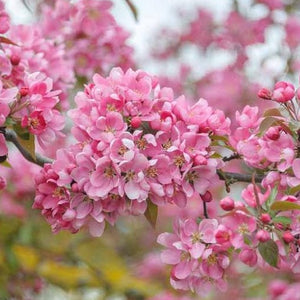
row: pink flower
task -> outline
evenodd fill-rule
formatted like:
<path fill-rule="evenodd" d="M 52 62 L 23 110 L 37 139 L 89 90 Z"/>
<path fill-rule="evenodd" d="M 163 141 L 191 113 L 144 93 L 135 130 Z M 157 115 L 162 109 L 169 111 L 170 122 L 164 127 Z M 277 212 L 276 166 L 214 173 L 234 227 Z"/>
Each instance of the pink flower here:
<path fill-rule="evenodd" d="M 24 116 L 21 123 L 22 127 L 29 127 L 29 131 L 32 133 L 37 135 L 42 133 L 45 129 L 46 128 L 46 124 L 45 120 L 42 115 L 42 112 L 40 111 L 34 111 L 28 116 Z"/>
<path fill-rule="evenodd" d="M 109 112 L 104 118 L 104 116 L 99 117 L 94 126 L 92 126 L 90 130 L 88 130 L 89 135 L 94 139 L 96 140 L 103 141 L 107 143 L 110 143 L 114 138 L 119 136 L 126 130 L 127 126 L 124 122 L 122 117 L 120 113 L 114 112 Z"/>
<path fill-rule="evenodd" d="M 182 237 L 183 242 L 189 246 L 189 251 L 192 258 L 197 259 L 201 257 L 205 249 L 205 244 L 210 243 L 214 243 L 216 242 L 215 238 L 215 234 L 218 224 L 217 220 L 213 219 L 205 219 L 200 222 L 199 225 L 192 219 L 188 219 L 184 221 L 182 231 Z"/>
<path fill-rule="evenodd" d="M 105 156 L 100 158 L 96 162 L 96 167 L 95 171 L 91 173 L 90 178 L 91 185 L 94 187 L 93 194 L 90 190 L 89 196 L 95 197 L 94 196 L 103 198 L 107 196 L 114 188 L 118 187 L 120 179 L 120 172 L 118 168 L 108 157 Z"/>
<path fill-rule="evenodd" d="M 223 254 L 219 253 L 213 251 L 213 248 L 210 248 L 206 249 L 202 257 L 203 259 L 202 263 L 200 265 L 201 270 L 203 273 L 205 275 L 216 280 L 220 279 L 222 278 L 224 274 L 224 270 L 229 266 L 229 258 Z"/>
<path fill-rule="evenodd" d="M 223 225 L 230 229 L 232 233 L 231 240 L 232 245 L 236 248 L 240 248 L 244 247 L 245 243 L 244 242 L 244 236 L 247 235 L 251 235 L 256 229 L 256 222 L 255 218 L 246 214 L 242 212 L 235 212 L 234 214 L 227 216 L 223 218 Z"/>
<path fill-rule="evenodd" d="M 253 184 L 249 184 L 242 192 L 242 197 L 247 204 L 251 207 L 257 207 L 257 201 L 259 202 L 259 205 L 261 205 L 266 201 L 269 196 L 271 192 L 271 190 L 270 185 L 267 190 L 264 194 L 262 194 L 258 186 L 255 186 L 257 192 L 258 198 L 257 200 L 256 198 L 256 197 Z"/>
<path fill-rule="evenodd" d="M 243 113 L 236 112 L 236 119 L 240 127 L 241 126 L 243 128 L 253 128 L 257 127 L 260 121 L 258 114 L 258 107 L 251 107 L 248 105 L 246 105 L 242 112 Z"/>
<path fill-rule="evenodd" d="M 120 163 L 120 168 L 122 173 L 124 173 L 122 180 L 122 184 L 120 185 L 120 189 L 124 191 L 127 197 L 131 200 L 145 201 L 147 198 L 150 187 L 148 183 L 146 182 L 144 172 L 149 166 L 149 162 L 145 156 L 141 154 L 136 154 L 134 158 L 130 161 L 125 161 Z"/>
<path fill-rule="evenodd" d="M 217 179 L 216 172 L 216 165 L 217 167 L 216 161 L 212 160 L 208 160 L 208 161 L 207 165 L 202 166 L 198 166 L 190 168 L 184 173 L 184 177 L 182 185 L 183 190 L 188 197 L 191 197 L 195 192 L 201 194 L 205 194 L 205 193 L 213 181 Z"/>
<path fill-rule="evenodd" d="M 273 91 L 272 98 L 274 100 L 281 103 L 284 103 L 289 101 L 292 100 L 295 95 L 295 89 L 293 85 L 287 82 L 281 81 L 276 83 Z"/>
<path fill-rule="evenodd" d="M 257 260 L 258 258 L 255 250 L 250 248 L 251 247 L 243 247 L 243 248 L 239 254 L 239 258 L 242 262 L 251 267 L 255 266 L 257 264 Z"/>

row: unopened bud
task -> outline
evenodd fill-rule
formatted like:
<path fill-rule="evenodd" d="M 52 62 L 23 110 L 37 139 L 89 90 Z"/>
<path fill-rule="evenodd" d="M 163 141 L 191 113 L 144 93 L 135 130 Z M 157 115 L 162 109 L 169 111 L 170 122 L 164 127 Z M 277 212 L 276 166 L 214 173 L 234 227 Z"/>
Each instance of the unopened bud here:
<path fill-rule="evenodd" d="M 131 119 L 131 123 L 130 124 L 132 128 L 136 128 L 140 127 L 141 123 L 141 121 L 140 117 L 136 116 Z"/>
<path fill-rule="evenodd" d="M 229 197 L 225 197 L 227 198 L 224 198 L 220 201 L 220 205 L 222 209 L 226 211 L 230 211 L 234 209 L 235 208 L 235 204 L 234 200 Z"/>
<path fill-rule="evenodd" d="M 211 202 L 213 200 L 211 192 L 207 191 L 206 190 L 205 194 L 201 195 L 202 200 L 205 202 Z"/>
<path fill-rule="evenodd" d="M 294 241 L 294 237 L 291 233 L 290 231 L 286 231 L 286 233 L 285 231 L 282 237 L 284 241 L 284 242 L 289 243 L 293 242 Z"/>
<path fill-rule="evenodd" d="M 269 240 L 270 238 L 270 236 L 269 232 L 268 232 L 264 230 L 259 230 L 256 235 L 256 238 L 261 242 L 265 242 Z"/>
<path fill-rule="evenodd" d="M 258 97 L 263 98 L 261 99 L 271 100 L 272 98 L 272 92 L 269 90 L 265 88 L 261 88 L 263 89 L 260 89 L 258 93 Z"/>
<path fill-rule="evenodd" d="M 30 90 L 26 87 L 21 87 L 23 88 L 20 88 L 19 92 L 22 97 L 24 97 L 28 95 L 29 91 Z"/>
<path fill-rule="evenodd" d="M 21 59 L 20 58 L 18 55 L 12 55 L 10 58 L 11 64 L 15 66 L 17 66 L 20 62 Z"/>
<path fill-rule="evenodd" d="M 261 215 L 261 219 L 260 217 L 261 221 L 265 224 L 268 224 L 271 220 L 271 218 L 269 214 L 268 213 L 264 213 L 262 214 Z"/>

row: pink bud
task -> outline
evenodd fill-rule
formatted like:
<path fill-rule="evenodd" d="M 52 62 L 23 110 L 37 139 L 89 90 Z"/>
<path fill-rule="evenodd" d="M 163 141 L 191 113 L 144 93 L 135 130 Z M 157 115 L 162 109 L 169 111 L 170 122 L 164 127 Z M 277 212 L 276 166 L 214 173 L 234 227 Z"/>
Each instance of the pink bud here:
<path fill-rule="evenodd" d="M 295 95 L 295 89 L 293 85 L 287 82 L 281 81 L 276 83 L 273 91 L 272 98 L 274 100 L 281 103 L 284 103 L 289 101 L 292 100 Z"/>
<path fill-rule="evenodd" d="M 22 97 L 27 96 L 29 92 L 29 89 L 27 87 L 24 87 L 20 88 L 19 92 Z"/>
<path fill-rule="evenodd" d="M 135 118 L 134 116 L 131 120 L 131 126 L 132 128 L 136 128 L 140 127 L 141 123 L 141 121 L 140 117 L 135 116 Z"/>
<path fill-rule="evenodd" d="M 270 238 L 270 236 L 269 232 L 268 232 L 264 230 L 259 230 L 256 235 L 256 238 L 261 242 L 265 242 L 269 240 Z"/>
<path fill-rule="evenodd" d="M 197 155 L 194 159 L 194 163 L 197 165 L 207 165 L 207 160 L 204 156 L 200 155 Z"/>
<path fill-rule="evenodd" d="M 239 255 L 239 258 L 242 262 L 251 267 L 255 266 L 257 262 L 257 255 L 255 251 L 256 250 L 250 249 L 242 249 L 242 250 Z"/>
<path fill-rule="evenodd" d="M 12 65 L 17 66 L 20 62 L 21 59 L 20 58 L 18 55 L 12 55 L 10 58 L 10 60 L 12 64 Z"/>
<path fill-rule="evenodd" d="M 272 92 L 269 90 L 265 88 L 261 88 L 263 89 L 260 89 L 258 93 L 258 97 L 263 98 L 261 99 L 271 100 L 272 98 Z"/>
<path fill-rule="evenodd" d="M 265 224 L 268 224 L 271 220 L 271 218 L 269 214 L 268 213 L 264 213 L 262 214 L 261 215 L 261 219 L 260 217 L 261 221 Z"/>
<path fill-rule="evenodd" d="M 71 187 L 72 191 L 75 192 L 79 192 L 78 184 L 77 183 L 73 183 Z"/>
<path fill-rule="evenodd" d="M 283 239 L 286 243 L 290 243 L 294 241 L 294 237 L 291 233 L 290 231 L 286 231 L 286 233 L 285 231 L 282 237 Z"/>
<path fill-rule="evenodd" d="M 206 190 L 205 194 L 201 195 L 202 200 L 205 202 L 211 202 L 213 200 L 211 192 L 207 191 Z"/>
<path fill-rule="evenodd" d="M 267 130 L 265 134 L 267 138 L 271 139 L 269 140 L 274 140 L 274 141 L 279 139 L 281 130 L 281 127 L 279 126 L 275 126 L 277 127 L 271 127 Z"/>
<path fill-rule="evenodd" d="M 234 209 L 235 208 L 235 204 L 234 200 L 229 197 L 227 197 L 223 198 L 220 202 L 220 205 L 222 209 L 226 211 L 230 211 Z"/>

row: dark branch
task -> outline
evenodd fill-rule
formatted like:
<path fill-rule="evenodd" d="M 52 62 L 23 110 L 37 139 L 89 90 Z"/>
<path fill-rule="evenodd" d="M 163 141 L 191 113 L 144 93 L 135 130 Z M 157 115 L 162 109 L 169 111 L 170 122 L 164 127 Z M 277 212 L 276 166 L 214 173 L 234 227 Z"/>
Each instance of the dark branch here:
<path fill-rule="evenodd" d="M 36 157 L 35 159 L 27 150 L 23 148 L 21 144 L 19 143 L 18 138 L 16 134 L 13 130 L 7 129 L 5 129 L 5 130 L 3 133 L 5 137 L 6 141 L 12 142 L 21 153 L 25 159 L 42 167 L 43 167 L 45 163 L 52 163 L 52 161 L 50 158 L 44 157 L 37 153 L 36 154 L 35 153 Z"/>
<path fill-rule="evenodd" d="M 247 182 L 251 183 L 252 181 L 252 175 L 248 174 L 242 174 L 230 172 L 226 172 L 219 170 L 217 170 L 217 173 L 220 179 L 231 183 L 240 182 Z M 265 176 L 259 175 L 255 175 L 254 180 L 257 183 L 261 183 L 264 177 Z"/>
<path fill-rule="evenodd" d="M 208 219 L 209 219 L 208 213 L 207 210 L 206 202 L 205 201 L 201 201 L 203 202 L 203 213 L 205 218 Z"/>
<path fill-rule="evenodd" d="M 232 154 L 231 156 L 225 157 L 223 159 L 224 162 L 230 161 L 234 159 L 239 159 L 242 157 L 237 153 Z"/>

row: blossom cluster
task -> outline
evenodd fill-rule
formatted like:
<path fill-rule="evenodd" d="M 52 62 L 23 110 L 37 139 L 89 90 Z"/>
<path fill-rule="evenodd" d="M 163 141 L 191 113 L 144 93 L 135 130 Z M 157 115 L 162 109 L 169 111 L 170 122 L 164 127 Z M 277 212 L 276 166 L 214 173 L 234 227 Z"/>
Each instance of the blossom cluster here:
<path fill-rule="evenodd" d="M 84 76 L 89 79 L 96 71 L 102 74 L 107 74 L 113 66 L 119 66 L 125 69 L 133 65 L 133 61 L 132 57 L 133 49 L 127 43 L 128 33 L 121 27 L 117 23 L 110 11 L 112 2 L 104 0 L 100 1 L 96 0 L 82 0 L 72 3 L 68 0 L 56 0 L 52 5 L 44 3 L 41 7 L 41 20 L 39 25 L 44 36 L 53 39 L 57 44 L 66 46 L 66 53 L 65 57 L 72 62 L 75 73 L 79 76 Z"/>
<path fill-rule="evenodd" d="M 63 65 L 63 48 L 55 46 L 54 42 L 48 41 L 42 38 L 41 32 L 30 27 L 22 26 L 14 26 L 10 25 L 8 17 L 3 10 L 3 26 L 7 23 L 6 30 L 1 31 L 7 36 L 0 36 L 0 42 L 1 46 L 0 53 L 0 125 L 1 129 L 0 136 L 0 156 L 4 159 L 8 152 L 5 137 L 6 130 L 11 130 L 15 131 L 19 138 L 24 141 L 32 140 L 34 145 L 30 149 L 33 153 L 35 149 L 33 136 L 36 136 L 39 144 L 44 149 L 55 141 L 56 138 L 64 136 L 61 132 L 64 126 L 64 118 L 59 108 L 62 102 L 61 91 L 57 88 L 62 88 L 65 94 L 73 78 L 67 75 Z M 3 9 L 3 4 L 1 1 L 1 9 Z M 10 35 L 14 40 L 9 39 Z M 68 71 L 69 75 L 73 73 Z"/>
<path fill-rule="evenodd" d="M 94 227 L 98 224 L 98 230 L 92 230 L 92 234 L 101 235 L 104 227 L 104 221 L 114 223 L 118 215 L 128 212 L 132 214 L 144 214 L 150 201 L 157 206 L 167 203 L 173 203 L 184 208 L 189 198 L 198 193 L 204 197 L 211 186 L 218 178 L 216 172 L 223 164 L 219 158 L 214 158 L 215 151 L 211 144 L 211 136 L 218 134 L 228 134 L 230 122 L 221 111 L 212 109 L 203 98 L 191 107 L 183 96 L 175 100 L 170 88 L 160 88 L 156 78 L 142 71 L 134 71 L 130 69 L 125 73 L 119 68 L 114 68 L 106 79 L 97 74 L 93 78 L 93 83 L 86 86 L 84 92 L 79 92 L 75 98 L 77 108 L 68 112 L 74 123 L 72 132 L 78 143 L 68 149 L 60 150 L 53 165 L 46 165 L 37 181 L 37 195 L 33 206 L 41 210 L 55 231 L 63 228 L 75 231 L 85 224 L 90 224 L 91 220 Z"/>

